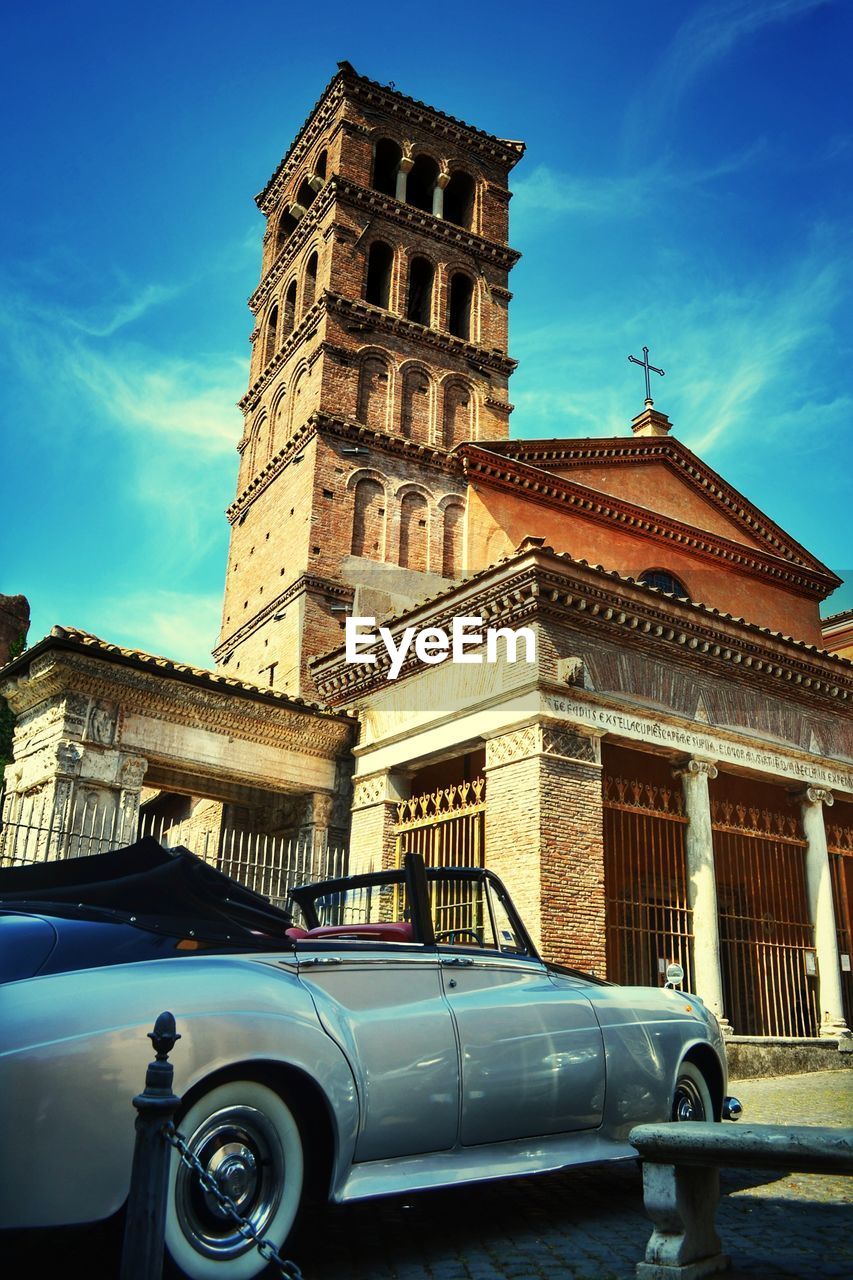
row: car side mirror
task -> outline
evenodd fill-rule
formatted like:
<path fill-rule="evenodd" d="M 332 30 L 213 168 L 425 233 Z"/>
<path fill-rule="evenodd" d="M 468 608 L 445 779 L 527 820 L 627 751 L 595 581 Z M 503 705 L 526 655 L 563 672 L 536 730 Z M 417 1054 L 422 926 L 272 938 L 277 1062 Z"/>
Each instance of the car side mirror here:
<path fill-rule="evenodd" d="M 665 987 L 672 990 L 682 982 L 684 975 L 683 967 L 677 963 L 672 963 L 667 966 Z"/>

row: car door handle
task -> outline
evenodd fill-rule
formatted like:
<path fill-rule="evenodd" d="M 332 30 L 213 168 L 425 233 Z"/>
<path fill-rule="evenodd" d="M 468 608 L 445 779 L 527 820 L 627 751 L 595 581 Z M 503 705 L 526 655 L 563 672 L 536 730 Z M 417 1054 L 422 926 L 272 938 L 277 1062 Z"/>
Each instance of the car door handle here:
<path fill-rule="evenodd" d="M 462 956 L 460 957 L 442 958 L 440 963 L 444 966 L 465 967 L 469 967 L 473 966 L 474 962 L 472 957 Z"/>
<path fill-rule="evenodd" d="M 328 957 L 311 957 L 304 959 L 300 959 L 298 962 L 300 966 L 319 965 L 334 965 L 343 963 L 341 957 L 333 956 Z"/>

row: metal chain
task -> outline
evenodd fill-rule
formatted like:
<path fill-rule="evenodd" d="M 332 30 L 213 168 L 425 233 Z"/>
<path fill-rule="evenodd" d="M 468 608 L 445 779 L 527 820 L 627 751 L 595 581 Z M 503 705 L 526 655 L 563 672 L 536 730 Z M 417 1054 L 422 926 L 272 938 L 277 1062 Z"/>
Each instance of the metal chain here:
<path fill-rule="evenodd" d="M 223 1192 L 216 1181 L 204 1168 L 190 1149 L 185 1138 L 169 1121 L 162 1129 L 167 1143 L 177 1150 L 184 1163 L 195 1172 L 203 1189 L 214 1197 L 220 1209 L 233 1220 L 240 1235 L 254 1244 L 263 1258 L 276 1264 L 285 1280 L 304 1280 L 297 1264 L 282 1258 L 273 1244 L 258 1233 L 247 1219 L 241 1215 L 233 1199 Z"/>

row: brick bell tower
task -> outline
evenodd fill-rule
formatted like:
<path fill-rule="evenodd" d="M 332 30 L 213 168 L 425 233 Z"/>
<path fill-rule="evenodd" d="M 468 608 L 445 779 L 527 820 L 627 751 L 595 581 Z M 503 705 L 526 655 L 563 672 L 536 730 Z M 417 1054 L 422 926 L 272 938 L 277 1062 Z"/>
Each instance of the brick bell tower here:
<path fill-rule="evenodd" d="M 508 174 L 524 152 L 523 144 L 496 138 L 359 75 L 344 61 L 256 202 L 267 220 L 260 283 L 248 303 L 255 317 L 249 387 L 240 404 L 244 418 L 236 499 L 227 511 L 231 531 L 221 635 L 213 657 L 229 674 L 297 695 L 315 696 L 307 662 L 340 643 L 345 615 L 353 610 L 378 616 L 434 592 L 464 572 L 465 482 L 453 449 L 464 441 L 508 438 L 508 380 L 516 364 L 508 357 L 508 273 L 520 255 L 508 247 Z"/>

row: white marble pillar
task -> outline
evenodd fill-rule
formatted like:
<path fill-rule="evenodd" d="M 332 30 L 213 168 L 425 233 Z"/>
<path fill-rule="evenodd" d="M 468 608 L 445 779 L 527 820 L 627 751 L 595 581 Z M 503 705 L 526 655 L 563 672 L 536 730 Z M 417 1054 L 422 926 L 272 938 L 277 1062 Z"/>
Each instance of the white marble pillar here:
<path fill-rule="evenodd" d="M 693 944 L 693 984 L 695 992 L 715 1015 L 726 1033 L 731 1033 L 732 1029 L 724 1015 L 716 884 L 709 788 L 709 780 L 717 777 L 717 768 L 711 760 L 693 758 L 675 772 L 681 781 L 688 824 L 685 835 L 688 902 L 692 910 Z"/>
<path fill-rule="evenodd" d="M 450 173 L 446 168 L 442 168 L 438 175 L 433 193 L 433 206 L 432 211 L 434 216 L 441 218 L 444 216 L 444 191 L 450 179 Z"/>
<path fill-rule="evenodd" d="M 806 840 L 806 883 L 810 914 L 814 926 L 819 986 L 820 1037 L 828 1038 L 850 1037 L 850 1032 L 845 1022 L 835 916 L 823 808 L 833 804 L 834 800 L 831 792 L 823 788 L 809 786 L 801 796 L 801 811 L 804 836 Z"/>
<path fill-rule="evenodd" d="M 402 202 L 406 202 L 407 192 L 407 181 L 408 175 L 414 164 L 414 157 L 409 153 L 405 153 L 400 161 L 396 177 L 396 189 L 395 193 L 396 199 Z"/>

